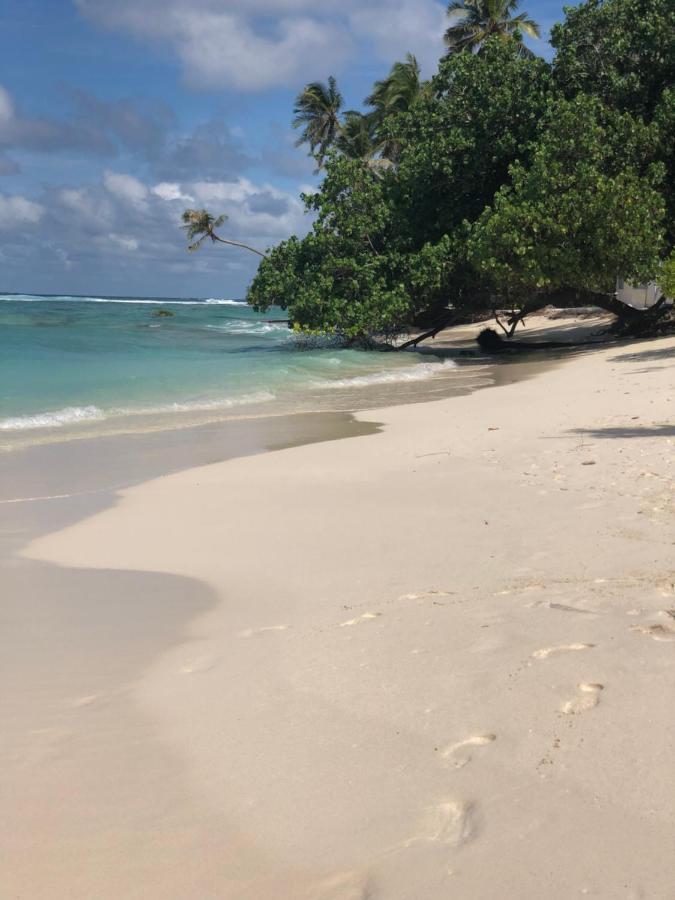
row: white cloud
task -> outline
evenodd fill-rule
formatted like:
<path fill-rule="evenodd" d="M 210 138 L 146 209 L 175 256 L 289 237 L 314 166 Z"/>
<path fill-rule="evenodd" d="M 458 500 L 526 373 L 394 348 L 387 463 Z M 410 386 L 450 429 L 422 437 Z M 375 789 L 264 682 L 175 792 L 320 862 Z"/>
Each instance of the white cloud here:
<path fill-rule="evenodd" d="M 113 195 L 117 198 L 133 206 L 139 207 L 143 207 L 148 196 L 148 188 L 139 180 L 132 175 L 117 173 L 106 171 L 103 178 L 105 188 Z"/>
<path fill-rule="evenodd" d="M 407 51 L 416 55 L 426 78 L 432 74 L 444 50 L 443 34 L 447 26 L 447 6 L 430 0 L 392 0 L 385 11 L 382 4 L 361 5 L 349 15 L 353 31 L 372 42 L 379 58 L 390 62 L 403 58 Z"/>
<path fill-rule="evenodd" d="M 303 204 L 294 196 L 266 183 L 258 185 L 244 178 L 231 182 L 196 182 L 189 187 L 199 202 L 215 214 L 226 213 L 229 219 L 223 227 L 227 233 L 240 239 L 247 239 L 257 247 L 265 247 L 284 239 L 292 234 L 304 234 L 310 226 L 311 220 L 305 213 Z"/>
<path fill-rule="evenodd" d="M 63 188 L 58 194 L 59 202 L 69 211 L 76 213 L 83 223 L 93 226 L 103 227 L 110 223 L 114 214 L 113 209 L 107 198 L 86 188 Z"/>
<path fill-rule="evenodd" d="M 19 225 L 35 225 L 41 220 L 45 212 L 45 208 L 40 204 L 18 195 L 12 196 L 0 195 L 0 228 L 7 229 L 12 229 Z"/>
<path fill-rule="evenodd" d="M 313 0 L 203 0 L 197 12 L 192 0 L 118 0 L 113 5 L 107 0 L 75 0 L 80 11 L 101 25 L 128 31 L 141 38 L 169 44 L 182 64 L 188 81 L 195 86 L 207 88 L 230 88 L 252 91 L 285 85 L 295 87 L 312 78 L 324 78 L 363 52 L 363 42 L 372 46 L 379 60 L 389 64 L 408 51 L 415 53 L 429 72 L 442 52 L 442 35 L 445 22 L 445 5 L 437 0 L 374 0 L 364 9 L 363 0 L 323 0 L 318 4 Z"/>
<path fill-rule="evenodd" d="M 139 246 L 139 243 L 137 239 L 121 234 L 109 233 L 106 237 L 112 244 L 120 248 L 120 249 L 133 252 L 137 250 Z"/>
<path fill-rule="evenodd" d="M 0 227 L 16 228 L 18 220 L 37 228 L 37 246 L 49 245 L 54 259 L 74 272 L 115 273 L 122 259 L 133 277 L 146 278 L 149 270 L 155 272 L 158 279 L 167 278 L 170 272 L 191 272 L 209 277 L 236 269 L 250 278 L 258 262 L 252 255 L 238 249 L 206 246 L 200 254 L 188 254 L 185 233 L 179 228 L 181 204 L 202 204 L 216 215 L 223 213 L 228 217 L 221 229 L 222 234 L 263 250 L 293 234 L 305 234 L 312 222 L 297 197 L 272 185 L 241 178 L 230 181 L 171 182 L 147 183 L 128 175 L 106 171 L 98 183 L 46 189 L 38 204 L 21 197 L 0 197 Z M 13 247 L 23 245 L 18 238 Z"/>
<path fill-rule="evenodd" d="M 165 201 L 173 201 L 178 200 L 189 203 L 194 202 L 194 197 L 188 194 L 182 192 L 180 184 L 171 182 L 162 182 L 151 187 L 151 192 L 156 196 Z"/>

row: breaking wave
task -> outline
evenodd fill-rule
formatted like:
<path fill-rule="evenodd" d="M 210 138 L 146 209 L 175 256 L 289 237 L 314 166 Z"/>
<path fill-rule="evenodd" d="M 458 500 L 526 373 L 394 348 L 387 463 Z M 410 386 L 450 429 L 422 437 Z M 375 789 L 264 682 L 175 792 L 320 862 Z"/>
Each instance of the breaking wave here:
<path fill-rule="evenodd" d="M 179 412 L 203 412 L 221 410 L 243 405 L 269 402 L 275 399 L 275 395 L 268 391 L 260 391 L 238 397 L 178 402 L 138 408 L 116 407 L 105 411 L 94 405 L 79 407 L 67 407 L 57 410 L 22 416 L 11 417 L 0 420 L 0 431 L 18 431 L 56 428 L 91 421 L 100 421 L 105 419 L 132 416 L 155 415 Z"/>
<path fill-rule="evenodd" d="M 450 360 L 446 360 L 438 363 L 421 363 L 405 368 L 384 371 L 340 379 L 334 379 L 313 383 L 313 387 L 325 389 L 336 389 L 341 388 L 364 387 L 381 384 L 398 383 L 421 381 L 431 378 L 456 367 L 456 363 Z"/>

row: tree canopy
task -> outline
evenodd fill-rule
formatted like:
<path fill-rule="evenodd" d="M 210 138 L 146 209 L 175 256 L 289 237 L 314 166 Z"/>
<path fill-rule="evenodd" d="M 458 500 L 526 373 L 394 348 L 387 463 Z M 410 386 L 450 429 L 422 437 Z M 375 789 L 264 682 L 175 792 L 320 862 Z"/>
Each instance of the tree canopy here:
<path fill-rule="evenodd" d="M 454 20 L 444 34 L 445 42 L 450 52 L 462 50 L 480 51 L 487 39 L 495 36 L 504 41 L 514 41 L 517 45 L 519 55 L 528 57 L 534 55 L 523 43 L 523 35 L 536 38 L 540 36 L 539 25 L 524 12 L 517 15 L 513 15 L 519 4 L 519 0 L 451 0 L 448 9 L 448 15 Z"/>
<path fill-rule="evenodd" d="M 247 296 L 254 309 L 283 306 L 296 329 L 334 334 L 357 340 L 400 332 L 412 325 L 432 324 L 456 314 L 504 305 L 524 311 L 573 291 L 616 312 L 616 277 L 637 281 L 672 277 L 675 149 L 675 8 L 670 0 L 591 0 L 567 11 L 565 21 L 553 29 L 554 58 L 552 64 L 523 51 L 524 14 L 514 17 L 516 3 L 462 3 L 464 26 L 488 15 L 499 21 L 462 43 L 457 33 L 431 81 L 422 81 L 416 60 L 410 54 L 373 87 L 364 111 L 342 111 L 342 98 L 335 82 L 308 85 L 297 100 L 295 121 L 324 175 L 318 189 L 302 198 L 313 222 L 309 235 L 281 242 L 261 263 Z"/>

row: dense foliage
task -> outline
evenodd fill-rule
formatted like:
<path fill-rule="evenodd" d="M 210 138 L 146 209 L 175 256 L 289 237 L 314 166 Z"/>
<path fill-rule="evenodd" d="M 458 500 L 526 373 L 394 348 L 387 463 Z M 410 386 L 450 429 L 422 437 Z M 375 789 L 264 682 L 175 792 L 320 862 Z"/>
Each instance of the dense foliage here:
<path fill-rule="evenodd" d="M 510 17 L 517 4 L 467 2 L 449 7 L 464 14 L 449 30 L 449 50 L 430 82 L 422 82 L 414 57 L 395 64 L 387 78 L 375 85 L 365 113 L 341 110 L 342 99 L 334 82 L 309 85 L 296 103 L 296 122 L 325 176 L 316 192 L 304 197 L 307 211 L 315 216 L 310 234 L 283 242 L 263 260 L 249 291 L 248 301 L 259 311 L 274 303 L 286 308 L 295 328 L 359 338 L 402 331 L 411 324 L 432 324 L 454 312 L 509 304 L 518 309 L 532 309 L 557 293 L 574 290 L 616 311 L 616 277 L 637 281 L 672 278 L 673 224 L 675 213 L 675 7 L 671 0 L 592 0 L 566 11 L 566 20 L 553 29 L 554 60 L 551 64 L 524 51 L 521 31 L 528 16 Z"/>

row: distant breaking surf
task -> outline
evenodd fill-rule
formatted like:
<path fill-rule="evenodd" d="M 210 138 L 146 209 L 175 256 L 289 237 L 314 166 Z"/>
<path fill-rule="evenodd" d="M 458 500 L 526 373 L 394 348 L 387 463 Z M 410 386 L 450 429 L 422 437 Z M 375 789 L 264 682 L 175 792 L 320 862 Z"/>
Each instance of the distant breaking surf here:
<path fill-rule="evenodd" d="M 248 305 L 245 301 L 220 298 L 194 299 L 195 300 L 178 299 L 130 298 L 110 298 L 64 295 L 52 296 L 26 295 L 7 295 L 0 295 L 0 300 L 11 302 L 60 302 L 107 303 L 153 305 L 161 306 L 178 305 L 196 306 L 201 305 L 221 305 L 244 306 Z"/>

